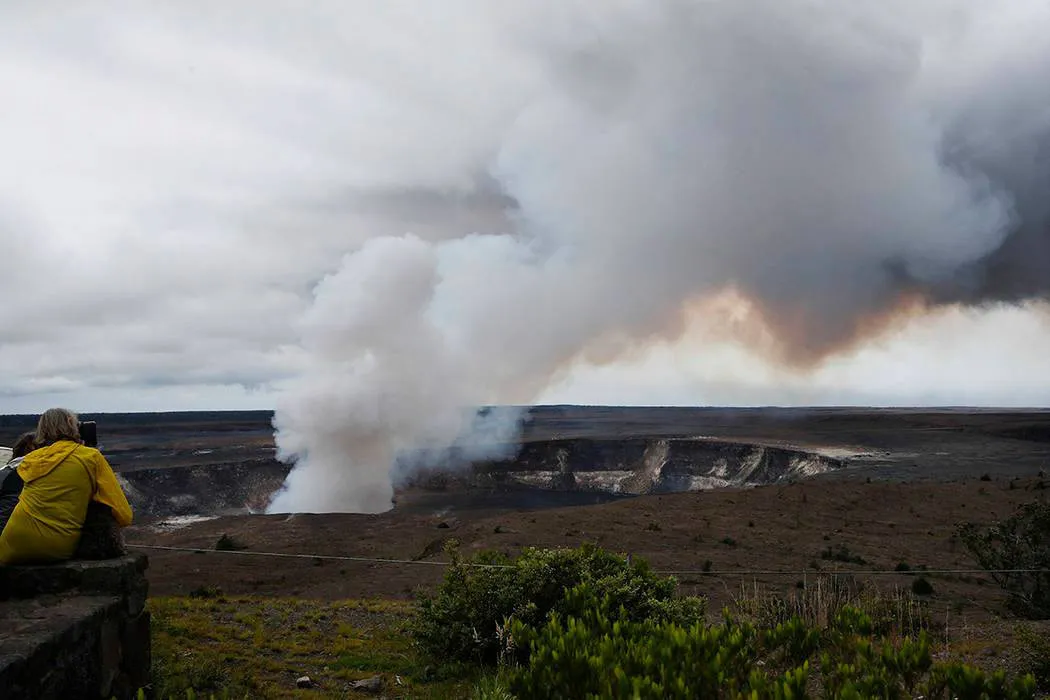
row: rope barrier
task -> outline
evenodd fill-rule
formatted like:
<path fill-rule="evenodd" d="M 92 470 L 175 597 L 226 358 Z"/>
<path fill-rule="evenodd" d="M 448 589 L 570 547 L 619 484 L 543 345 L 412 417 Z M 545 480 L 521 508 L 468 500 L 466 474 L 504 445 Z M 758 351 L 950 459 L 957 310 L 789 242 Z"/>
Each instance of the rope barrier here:
<path fill-rule="evenodd" d="M 272 557 L 277 558 L 297 558 L 301 559 L 347 561 L 363 563 L 398 564 L 441 566 L 449 566 L 450 562 L 361 557 L 351 556 L 267 552 L 243 550 L 223 550 L 199 548 L 189 548 L 127 543 L 127 547 L 196 553 L 213 553 L 234 555 Z M 482 564 L 464 562 L 465 565 L 480 568 L 514 568 L 510 565 Z"/>
<path fill-rule="evenodd" d="M 817 570 L 809 569 L 795 571 L 773 570 L 731 570 L 707 571 L 697 570 L 661 571 L 655 572 L 664 575 L 670 576 L 689 575 L 735 575 L 739 574 L 754 575 L 820 575 L 837 574 L 860 575 L 920 575 L 924 574 L 947 575 L 957 575 L 999 573 L 1050 573 L 1050 569 L 1005 569 L 999 570 L 977 569 L 910 569 L 906 571 L 890 570 L 857 570 L 849 569 L 827 570 Z"/>
<path fill-rule="evenodd" d="M 708 576 L 767 575 L 771 576 L 842 575 L 919 575 L 923 574 L 946 575 L 962 575 L 1004 573 L 1050 573 L 1050 569 L 914 569 L 906 571 L 872 569 L 866 570 L 841 569 L 828 571 L 802 570 L 753 570 L 747 569 L 725 570 L 654 570 L 655 574 L 667 576 L 702 575 Z M 132 548 L 191 553 L 213 553 L 229 555 L 318 560 L 346 561 L 360 563 L 438 566 L 450 566 L 451 562 L 335 555 L 328 555 L 240 550 L 222 550 L 127 543 L 128 547 Z M 461 561 L 462 565 L 476 568 L 505 569 L 514 567 L 507 564 L 483 564 Z"/>

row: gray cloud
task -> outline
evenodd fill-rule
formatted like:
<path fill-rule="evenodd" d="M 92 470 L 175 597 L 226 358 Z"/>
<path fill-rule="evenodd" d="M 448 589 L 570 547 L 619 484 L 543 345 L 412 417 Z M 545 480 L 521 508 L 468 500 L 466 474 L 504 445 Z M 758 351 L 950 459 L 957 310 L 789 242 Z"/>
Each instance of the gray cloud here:
<path fill-rule="evenodd" d="M 109 387 L 158 384 L 270 386 L 297 370 L 295 322 L 308 307 L 313 286 L 347 253 L 371 237 L 402 234 L 409 226 L 425 239 L 445 238 L 496 225 L 508 203 L 478 169 L 479 159 L 450 144 L 445 162 L 437 163 L 418 148 L 430 135 L 411 141 L 390 137 L 414 127 L 385 118 L 401 104 L 382 105 L 385 74 L 351 74 L 354 57 L 370 57 L 364 73 L 380 71 L 374 52 L 342 35 L 355 24 L 354 13 L 342 16 L 335 34 L 323 16 L 304 15 L 301 30 L 287 33 L 278 17 L 291 6 L 242 6 L 235 12 L 198 13 L 171 2 L 146 8 L 132 4 L 51 12 L 40 5 L 8 4 L 0 10 L 0 78 L 5 86 L 0 135 L 6 163 L 0 172 L 0 228 L 6 273 L 0 277 L 1 390 L 11 397 L 40 386 Z M 412 119 L 432 119 L 420 109 Z"/>
<path fill-rule="evenodd" d="M 165 397 L 216 397 L 239 384 L 279 401 L 278 437 L 285 455 L 301 459 L 282 508 L 386 508 L 392 454 L 401 448 L 448 445 L 462 430 L 463 406 L 533 400 L 565 378 L 582 357 L 607 362 L 684 333 L 691 306 L 733 289 L 752 306 L 744 338 L 761 326 L 772 361 L 805 366 L 864 343 L 918 303 L 988 305 L 1046 297 L 1050 276 L 1047 209 L 1050 53 L 1040 35 L 1050 10 L 1033 0 L 946 2 L 626 2 L 314 2 L 308 6 L 274 0 L 204 8 L 173 2 L 82 5 L 57 12 L 47 3 L 6 3 L 0 10 L 0 235 L 5 263 L 0 292 L 0 402 L 19 407 L 63 395 L 114 400 L 140 387 L 164 387 Z M 870 394 L 828 385 L 825 396 Z M 726 384 L 710 384 L 710 396 L 728 398 Z"/>

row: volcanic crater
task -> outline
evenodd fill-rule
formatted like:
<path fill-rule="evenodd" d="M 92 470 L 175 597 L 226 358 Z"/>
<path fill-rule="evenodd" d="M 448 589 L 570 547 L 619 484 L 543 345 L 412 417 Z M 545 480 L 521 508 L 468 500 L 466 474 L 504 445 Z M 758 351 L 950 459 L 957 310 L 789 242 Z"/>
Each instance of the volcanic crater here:
<path fill-rule="evenodd" d="M 1050 443 L 1045 442 L 1050 415 L 1047 411 L 824 409 L 729 409 L 548 406 L 528 409 L 519 442 L 495 451 L 506 458 L 468 463 L 454 457 L 425 469 L 395 470 L 395 510 L 419 512 L 445 509 L 540 508 L 590 504 L 638 496 L 779 484 L 807 479 L 850 478 L 885 480 L 952 480 L 989 472 L 1003 476 L 1030 475 L 1050 464 Z M 292 467 L 275 459 L 271 413 L 259 411 L 146 414 L 105 414 L 85 417 L 98 420 L 102 450 L 114 465 L 142 524 L 176 516 L 242 515 L 263 512 Z M 0 417 L 0 444 L 8 443 L 33 424 L 33 416 Z"/>

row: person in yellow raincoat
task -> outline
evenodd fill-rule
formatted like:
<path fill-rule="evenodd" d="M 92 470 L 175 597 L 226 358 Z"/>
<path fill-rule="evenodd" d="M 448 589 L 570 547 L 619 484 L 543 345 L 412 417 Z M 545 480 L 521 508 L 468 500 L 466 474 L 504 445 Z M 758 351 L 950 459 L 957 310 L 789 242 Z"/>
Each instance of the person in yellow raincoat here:
<path fill-rule="evenodd" d="M 39 447 L 25 456 L 17 471 L 25 483 L 20 498 L 0 537 L 0 564 L 56 561 L 70 558 L 78 544 L 90 501 L 94 500 L 110 507 L 115 520 L 120 527 L 131 525 L 133 515 L 130 505 L 109 464 L 98 450 L 81 444 L 77 415 L 64 409 L 49 409 L 40 418 L 37 429 L 36 442 Z"/>

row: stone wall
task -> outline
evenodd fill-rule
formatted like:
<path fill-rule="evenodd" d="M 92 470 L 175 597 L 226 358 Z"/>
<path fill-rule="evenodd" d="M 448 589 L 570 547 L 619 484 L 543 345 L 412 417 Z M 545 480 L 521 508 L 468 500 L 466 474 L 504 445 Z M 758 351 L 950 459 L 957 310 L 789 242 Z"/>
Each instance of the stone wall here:
<path fill-rule="evenodd" d="M 0 699 L 71 700 L 109 698 L 128 699 L 149 682 L 150 658 L 150 617 L 145 608 L 148 586 L 144 573 L 149 561 L 142 554 L 101 561 L 74 561 L 42 566 L 0 566 Z"/>

